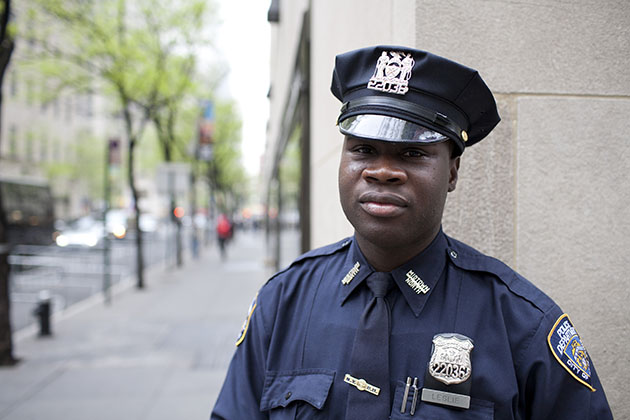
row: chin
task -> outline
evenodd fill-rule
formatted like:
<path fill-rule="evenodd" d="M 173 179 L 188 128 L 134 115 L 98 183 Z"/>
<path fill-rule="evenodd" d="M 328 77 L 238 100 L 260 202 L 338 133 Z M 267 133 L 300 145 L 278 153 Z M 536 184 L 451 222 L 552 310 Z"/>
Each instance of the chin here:
<path fill-rule="evenodd" d="M 355 234 L 364 240 L 382 249 L 394 249 L 401 248 L 412 249 L 421 244 L 433 240 L 440 228 L 440 223 L 429 223 L 422 221 L 402 223 L 393 219 L 389 219 L 377 222 L 371 221 L 368 224 L 365 220 L 355 221 L 349 219 L 355 231 Z"/>

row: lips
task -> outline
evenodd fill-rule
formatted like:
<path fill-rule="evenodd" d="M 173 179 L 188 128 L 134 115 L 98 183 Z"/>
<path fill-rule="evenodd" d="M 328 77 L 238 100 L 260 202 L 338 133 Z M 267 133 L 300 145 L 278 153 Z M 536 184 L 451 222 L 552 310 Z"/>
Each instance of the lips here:
<path fill-rule="evenodd" d="M 373 216 L 378 217 L 395 217 L 401 214 L 408 205 L 408 201 L 403 197 L 396 194 L 370 191 L 363 193 L 359 196 L 359 202 L 364 211 Z"/>

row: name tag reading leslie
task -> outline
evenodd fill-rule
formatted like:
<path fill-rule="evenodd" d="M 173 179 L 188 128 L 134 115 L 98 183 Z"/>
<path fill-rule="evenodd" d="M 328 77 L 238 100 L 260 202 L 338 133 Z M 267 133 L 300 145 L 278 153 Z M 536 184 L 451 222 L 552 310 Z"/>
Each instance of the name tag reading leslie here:
<path fill-rule="evenodd" d="M 421 398 L 422 401 L 445 405 L 461 408 L 468 409 L 470 406 L 470 396 L 447 392 L 424 388 L 423 387 Z"/>

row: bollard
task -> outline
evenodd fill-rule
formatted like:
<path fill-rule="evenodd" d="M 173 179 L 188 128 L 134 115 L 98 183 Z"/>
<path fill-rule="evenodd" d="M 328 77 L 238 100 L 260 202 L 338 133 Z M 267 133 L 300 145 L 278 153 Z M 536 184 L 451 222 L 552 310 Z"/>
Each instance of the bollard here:
<path fill-rule="evenodd" d="M 52 336 L 51 325 L 51 299 L 50 294 L 47 290 L 43 290 L 39 293 L 37 306 L 34 311 L 34 315 L 38 317 L 40 330 L 38 335 L 41 337 L 48 336 Z"/>

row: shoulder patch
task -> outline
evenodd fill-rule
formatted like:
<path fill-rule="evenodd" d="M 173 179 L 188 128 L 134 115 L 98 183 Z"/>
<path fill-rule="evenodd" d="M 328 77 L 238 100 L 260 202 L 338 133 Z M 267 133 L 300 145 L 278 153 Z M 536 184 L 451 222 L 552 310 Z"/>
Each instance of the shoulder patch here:
<path fill-rule="evenodd" d="M 243 324 L 239 335 L 236 341 L 236 345 L 237 347 L 244 341 L 249 325 L 251 317 L 257 305 L 258 292 L 249 306 L 247 315 L 246 319 Z"/>
<path fill-rule="evenodd" d="M 590 360 L 585 348 L 578 334 L 570 320 L 567 314 L 562 314 L 558 319 L 552 328 L 548 336 L 548 343 L 552 353 L 560 364 L 578 381 L 588 387 L 591 391 L 595 391 L 591 384 L 591 373 Z"/>

